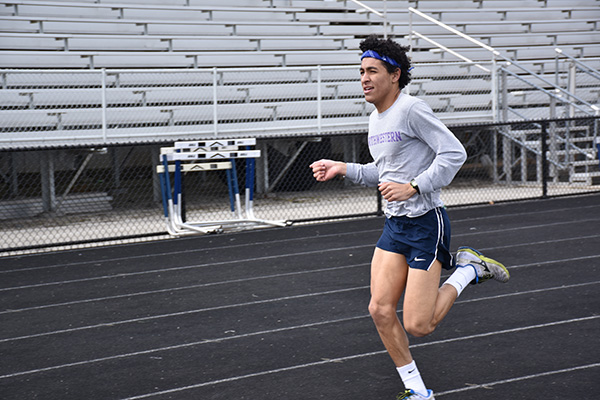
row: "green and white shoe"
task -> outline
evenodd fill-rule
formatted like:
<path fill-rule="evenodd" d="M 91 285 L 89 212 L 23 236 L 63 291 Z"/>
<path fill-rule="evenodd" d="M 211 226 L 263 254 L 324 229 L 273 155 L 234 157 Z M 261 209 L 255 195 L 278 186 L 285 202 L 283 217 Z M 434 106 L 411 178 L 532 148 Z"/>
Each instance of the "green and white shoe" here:
<path fill-rule="evenodd" d="M 493 279 L 503 283 L 507 283 L 510 277 L 509 272 L 505 266 L 499 262 L 484 255 L 471 247 L 464 246 L 458 248 L 456 259 L 456 263 L 457 267 L 465 267 L 470 266 L 474 268 L 476 272 L 476 279 L 470 283 L 482 283 L 490 279 Z"/>
<path fill-rule="evenodd" d="M 428 390 L 427 396 L 424 396 L 418 393 L 417 393 L 410 389 L 408 389 L 403 392 L 402 392 L 397 395 L 396 400 L 435 400 L 432 390 Z"/>

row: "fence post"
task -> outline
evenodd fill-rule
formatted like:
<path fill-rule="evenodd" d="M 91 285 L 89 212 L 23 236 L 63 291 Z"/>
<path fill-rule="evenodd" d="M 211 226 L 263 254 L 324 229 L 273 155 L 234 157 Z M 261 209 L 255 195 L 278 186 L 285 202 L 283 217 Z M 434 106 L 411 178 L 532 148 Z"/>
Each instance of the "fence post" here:
<path fill-rule="evenodd" d="M 379 190 L 376 191 L 377 199 L 377 210 L 376 214 L 377 216 L 381 216 L 385 213 L 383 213 L 382 200 L 382 196 Z"/>
<path fill-rule="evenodd" d="M 547 198 L 548 196 L 547 190 L 548 172 L 548 166 L 547 153 L 548 149 L 547 142 L 547 121 L 542 122 L 541 140 L 541 144 L 542 176 L 542 198 Z"/>
<path fill-rule="evenodd" d="M 54 150 L 41 150 L 40 165 L 42 200 L 42 207 L 44 212 L 54 212 L 56 207 L 55 164 Z"/>

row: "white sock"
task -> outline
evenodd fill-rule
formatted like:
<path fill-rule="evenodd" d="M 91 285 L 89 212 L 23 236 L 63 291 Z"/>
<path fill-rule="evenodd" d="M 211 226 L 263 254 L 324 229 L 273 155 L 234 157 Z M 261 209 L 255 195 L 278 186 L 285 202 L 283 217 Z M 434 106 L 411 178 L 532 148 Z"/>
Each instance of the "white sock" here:
<path fill-rule="evenodd" d="M 476 278 L 476 272 L 475 268 L 469 265 L 465 266 L 457 266 L 457 267 L 453 274 L 448 278 L 444 284 L 448 284 L 453 286 L 457 291 L 459 296 L 466 286 L 472 281 Z"/>
<path fill-rule="evenodd" d="M 397 367 L 397 370 L 403 382 L 406 389 L 411 389 L 415 392 L 427 397 L 428 392 L 425 386 L 418 369 L 414 360 L 409 364 L 401 367 Z"/>

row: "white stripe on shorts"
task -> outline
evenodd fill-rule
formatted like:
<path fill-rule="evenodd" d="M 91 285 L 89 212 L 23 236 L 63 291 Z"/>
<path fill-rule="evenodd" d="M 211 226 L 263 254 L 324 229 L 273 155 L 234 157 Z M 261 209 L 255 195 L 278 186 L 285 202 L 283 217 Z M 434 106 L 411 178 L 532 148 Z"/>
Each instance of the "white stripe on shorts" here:
<path fill-rule="evenodd" d="M 427 270 L 429 270 L 433 264 L 434 264 L 437 259 L 438 250 L 440 243 L 443 239 L 444 231 L 444 222 L 442 214 L 439 207 L 434 209 L 436 214 L 438 229 L 438 235 L 436 244 L 435 249 L 434 257 L 431 264 L 428 266 Z"/>

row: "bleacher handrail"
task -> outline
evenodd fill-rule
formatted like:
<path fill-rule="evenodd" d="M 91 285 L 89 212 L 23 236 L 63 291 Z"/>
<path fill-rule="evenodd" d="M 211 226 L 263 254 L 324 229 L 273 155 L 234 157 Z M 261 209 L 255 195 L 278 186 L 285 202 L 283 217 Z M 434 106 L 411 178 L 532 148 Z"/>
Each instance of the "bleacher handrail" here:
<path fill-rule="evenodd" d="M 471 42 L 486 50 L 492 54 L 492 60 L 495 64 L 497 57 L 503 60 L 510 65 L 514 65 L 531 76 L 540 80 L 558 92 L 560 92 L 578 101 L 592 109 L 594 111 L 592 112 L 585 110 L 583 112 L 589 115 L 600 115 L 600 107 L 591 104 L 583 99 L 553 83 L 522 65 L 520 63 L 505 56 L 500 52 L 494 48 L 464 33 L 459 31 L 436 19 L 410 6 L 408 9 L 410 13 L 410 35 L 409 40 L 412 45 L 412 14 L 419 16 L 441 27 L 446 30 Z M 570 100 L 565 100 L 574 106 L 578 106 Z"/>
<path fill-rule="evenodd" d="M 585 72 L 589 75 L 595 78 L 600 80 L 600 71 L 597 70 L 587 64 L 582 62 L 574 57 L 571 56 L 566 53 L 561 49 L 556 47 L 555 51 L 559 57 L 563 56 L 570 60 L 576 64 Z"/>
<path fill-rule="evenodd" d="M 412 7 L 408 8 L 410 16 L 409 25 L 410 34 L 412 34 L 412 14 L 415 14 L 423 18 L 428 21 L 433 23 L 443 28 L 448 31 L 461 37 L 487 50 L 493 54 L 493 55 L 500 56 L 500 54 L 498 51 L 482 42 L 464 33 L 459 31 L 436 19 Z M 409 40 L 412 44 L 412 37 L 409 37 Z"/>
<path fill-rule="evenodd" d="M 528 81 L 522 77 L 515 73 L 505 68 L 501 67 L 501 70 L 512 76 L 517 79 L 531 86 L 535 89 L 544 93 L 557 100 L 564 102 L 568 102 L 572 106 L 576 108 L 580 111 L 584 113 L 589 115 L 593 115 L 589 111 L 574 103 L 561 97 L 557 94 L 540 86 Z M 574 95 L 569 95 L 572 96 Z"/>
<path fill-rule="evenodd" d="M 426 36 L 421 34 L 414 30 L 410 32 L 413 33 L 418 37 L 451 54 L 470 64 L 472 64 L 487 73 L 491 72 L 490 70 L 482 66 L 478 63 L 462 55 L 431 39 Z"/>
<path fill-rule="evenodd" d="M 382 18 L 383 20 L 384 27 L 384 31 L 383 33 L 385 38 L 387 39 L 387 28 L 388 24 L 387 11 L 387 1 L 384 0 L 384 11 L 382 12 L 378 11 L 367 5 L 363 3 L 358 0 L 349 0 L 352 2 L 356 4 L 361 7 L 364 11 L 370 12 Z"/>
<path fill-rule="evenodd" d="M 384 17 L 385 14 L 381 12 L 376 10 L 369 6 L 363 3 L 358 0 L 349 0 L 352 2 L 358 5 L 368 11 L 377 15 L 377 16 Z"/>

